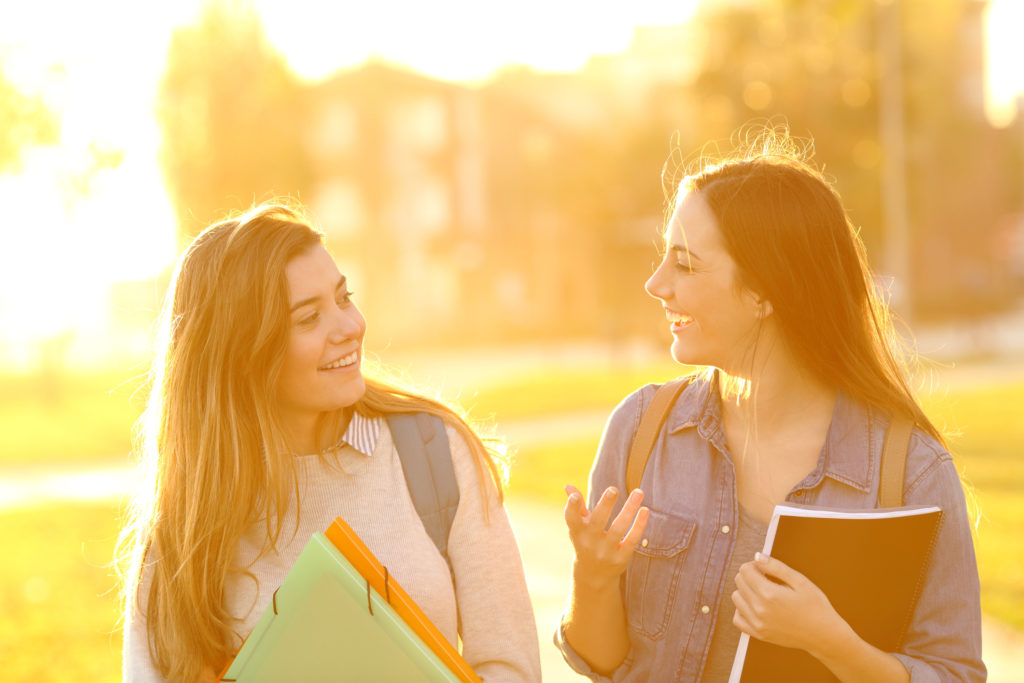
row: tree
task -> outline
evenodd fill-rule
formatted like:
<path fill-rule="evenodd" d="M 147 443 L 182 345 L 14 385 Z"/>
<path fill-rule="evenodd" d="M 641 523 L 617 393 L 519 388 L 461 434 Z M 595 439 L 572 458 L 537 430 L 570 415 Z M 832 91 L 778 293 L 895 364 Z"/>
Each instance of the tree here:
<path fill-rule="evenodd" d="M 28 96 L 20 91 L 6 76 L 0 63 L 0 173 L 13 172 L 21 168 L 23 150 L 33 145 L 55 144 L 59 135 L 59 123 L 56 116 L 40 98 Z"/>
<path fill-rule="evenodd" d="M 1006 297 L 992 289 L 992 235 L 998 215 L 1009 207 L 1003 178 L 1012 164 L 1000 154 L 996 135 L 983 118 L 981 80 L 983 76 L 981 17 L 984 4 L 978 0 L 905 0 L 887 4 L 840 0 L 761 0 L 747 3 L 707 3 L 698 19 L 704 27 L 706 49 L 695 87 L 700 105 L 694 127 L 708 138 L 724 138 L 743 123 L 760 118 L 787 120 L 794 135 L 814 138 L 816 160 L 835 181 L 855 225 L 859 226 L 875 267 L 892 267 L 883 257 L 891 242 L 906 240 L 906 263 L 895 274 L 906 275 L 907 301 L 921 317 L 960 312 L 998 306 Z M 906 184 L 906 226 L 887 225 L 883 208 L 887 188 L 882 172 L 887 155 L 900 155 L 906 163 L 899 171 Z M 893 149 L 880 127 L 880 107 L 883 103 L 888 114 L 902 117 L 902 137 Z M 895 77 L 900 86 L 895 90 L 885 88 Z"/>
<path fill-rule="evenodd" d="M 220 0 L 206 4 L 196 24 L 178 30 L 172 37 L 158 99 L 158 118 L 163 134 L 161 159 L 168 190 L 177 213 L 179 239 L 185 241 L 209 223 L 271 197 L 300 195 L 308 183 L 307 160 L 302 148 L 302 123 L 301 86 L 282 56 L 270 45 L 257 15 L 229 0 Z"/>

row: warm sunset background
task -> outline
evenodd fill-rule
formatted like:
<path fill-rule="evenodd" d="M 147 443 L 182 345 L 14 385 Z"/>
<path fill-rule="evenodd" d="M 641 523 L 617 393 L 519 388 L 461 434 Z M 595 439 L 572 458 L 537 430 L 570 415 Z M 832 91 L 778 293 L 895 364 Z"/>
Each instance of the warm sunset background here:
<path fill-rule="evenodd" d="M 1017 0 L 673 0 L 665 2 L 527 1 L 500 4 L 464 1 L 343 3 L 308 0 L 36 2 L 0 5 L 0 562 L 0 680 L 119 680 L 120 642 L 111 555 L 122 497 L 131 487 L 131 427 L 141 408 L 154 318 L 176 256 L 192 235 L 214 220 L 273 196 L 300 200 L 325 232 L 370 324 L 366 347 L 399 372 L 490 420 L 515 450 L 508 495 L 537 607 L 546 681 L 576 681 L 549 643 L 567 583 L 568 553 L 559 515 L 564 483 L 583 485 L 604 417 L 622 396 L 643 383 L 672 377 L 663 316 L 641 289 L 654 261 L 664 205 L 662 170 L 670 180 L 745 123 L 770 121 L 814 140 L 817 158 L 837 183 L 873 263 L 926 360 L 919 380 L 926 407 L 946 429 L 974 503 L 991 681 L 1010 681 L 1024 666 L 1024 288 L 1024 3 Z"/>

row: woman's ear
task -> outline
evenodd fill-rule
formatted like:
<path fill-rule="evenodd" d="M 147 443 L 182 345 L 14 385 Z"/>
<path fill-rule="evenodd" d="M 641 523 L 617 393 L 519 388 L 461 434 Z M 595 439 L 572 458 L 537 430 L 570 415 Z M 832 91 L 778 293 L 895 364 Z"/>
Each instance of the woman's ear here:
<path fill-rule="evenodd" d="M 773 308 L 771 302 L 765 299 L 759 299 L 757 306 L 757 317 L 761 319 L 765 319 L 773 313 Z"/>

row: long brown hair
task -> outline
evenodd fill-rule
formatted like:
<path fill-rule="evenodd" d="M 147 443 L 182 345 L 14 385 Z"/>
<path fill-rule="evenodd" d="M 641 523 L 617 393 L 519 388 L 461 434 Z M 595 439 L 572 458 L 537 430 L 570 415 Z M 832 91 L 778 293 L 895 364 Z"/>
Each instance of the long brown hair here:
<path fill-rule="evenodd" d="M 206 667 L 220 667 L 229 656 L 233 619 L 224 606 L 223 593 L 229 572 L 244 571 L 231 565 L 241 536 L 256 519 L 267 519 L 267 549 L 274 548 L 298 480 L 274 408 L 277 383 L 288 341 L 288 295 L 285 268 L 290 260 L 325 241 L 297 209 L 278 204 L 262 205 L 237 218 L 212 225 L 195 238 L 178 262 L 161 314 L 149 402 L 137 430 L 137 448 L 146 482 L 133 502 L 119 541 L 126 610 L 142 610 L 147 623 L 150 652 L 156 668 L 171 681 L 195 681 Z M 462 416 L 438 401 L 430 400 L 380 379 L 367 378 L 367 390 L 354 409 L 366 415 L 422 411 L 441 416 L 463 436 L 474 454 L 482 487 L 488 472 L 501 492 L 502 473 L 494 456 Z M 142 594 L 144 564 L 149 588 Z"/>
<path fill-rule="evenodd" d="M 908 384 L 901 345 L 894 331 L 892 315 L 877 290 L 863 244 L 831 183 L 807 160 L 805 151 L 783 131 L 769 130 L 752 139 L 734 157 L 706 166 L 683 179 L 679 191 L 697 192 L 707 202 L 717 222 L 727 250 L 737 265 L 739 283 L 770 302 L 787 346 L 818 379 L 887 414 L 909 416 L 922 429 L 943 443 L 942 435 L 923 412 Z"/>

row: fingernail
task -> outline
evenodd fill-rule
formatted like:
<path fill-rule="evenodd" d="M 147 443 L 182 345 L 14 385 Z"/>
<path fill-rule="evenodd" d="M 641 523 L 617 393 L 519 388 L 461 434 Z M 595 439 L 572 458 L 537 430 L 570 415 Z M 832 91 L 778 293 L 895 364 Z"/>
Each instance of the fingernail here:
<path fill-rule="evenodd" d="M 570 503 L 575 504 L 579 502 L 580 498 L 579 494 L 575 492 L 574 492 L 569 495 L 569 499 Z"/>
<path fill-rule="evenodd" d="M 607 492 L 611 495 L 616 495 L 618 494 L 618 490 L 614 487 L 608 487 Z"/>

